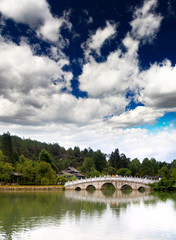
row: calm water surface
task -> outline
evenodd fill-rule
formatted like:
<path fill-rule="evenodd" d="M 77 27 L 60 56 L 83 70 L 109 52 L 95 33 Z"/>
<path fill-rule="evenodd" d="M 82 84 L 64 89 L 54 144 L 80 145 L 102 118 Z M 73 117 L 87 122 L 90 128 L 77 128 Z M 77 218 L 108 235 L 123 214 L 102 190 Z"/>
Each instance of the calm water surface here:
<path fill-rule="evenodd" d="M 137 240 L 176 240 L 176 193 L 170 194 L 163 193 L 159 194 L 155 194 L 141 193 L 134 191 L 128 194 L 122 193 L 121 191 L 109 192 L 103 192 L 97 190 L 92 193 L 85 191 L 34 192 L 0 192 L 0 240 L 53 240 L 57 239 L 68 240 Z"/>

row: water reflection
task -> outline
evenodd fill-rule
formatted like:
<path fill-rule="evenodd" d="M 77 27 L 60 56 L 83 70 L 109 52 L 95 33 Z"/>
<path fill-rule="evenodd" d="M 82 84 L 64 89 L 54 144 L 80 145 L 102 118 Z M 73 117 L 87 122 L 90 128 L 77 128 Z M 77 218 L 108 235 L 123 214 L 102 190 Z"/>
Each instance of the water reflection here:
<path fill-rule="evenodd" d="M 139 220 L 136 220 L 141 229 L 146 228 L 150 226 L 151 218 L 156 220 L 153 224 L 161 238 L 155 238 L 158 239 L 162 239 L 160 234 L 158 229 L 166 229 L 165 222 L 164 222 L 167 217 L 176 223 L 176 212 L 172 212 L 174 208 L 176 211 L 176 193 L 172 194 L 161 193 L 157 194 L 141 193 L 137 191 L 133 191 L 127 194 L 121 191 L 81 191 L 36 192 L 0 192 L 0 240 L 33 239 L 41 240 L 48 239 L 43 232 L 47 231 L 46 235 L 49 234 L 50 240 L 60 237 L 64 239 L 97 239 L 109 239 L 109 235 L 113 239 L 134 239 L 124 234 L 123 236 L 125 227 L 130 228 L 137 216 Z M 106 229 L 111 228 L 111 225 L 115 227 L 103 236 L 101 231 L 103 231 L 102 226 Z M 165 215 L 162 224 L 160 222 L 162 217 L 156 218 L 159 213 L 164 213 Z M 149 238 L 142 238 L 140 234 L 140 238 L 133 238 L 136 239 L 151 239 Z M 85 235 L 85 227 L 87 230 L 87 238 Z M 124 218 L 126 226 L 123 225 Z M 161 225 L 157 225 L 157 221 L 158 221 Z M 134 230 L 137 231 L 141 231 L 140 229 Z M 140 218 L 145 215 L 145 218 Z M 116 226 L 118 223 L 118 229 Z M 153 213 L 154 217 L 151 216 Z"/>
<path fill-rule="evenodd" d="M 147 192 L 142 193 L 138 191 L 124 192 L 126 191 L 113 191 L 103 190 L 89 191 L 83 190 L 81 191 L 66 191 L 65 193 L 65 197 L 68 199 L 86 201 L 92 202 L 107 203 L 105 204 L 109 203 L 118 202 L 116 203 L 122 202 L 129 203 L 139 201 L 150 201 L 154 199 L 154 196 L 151 195 Z"/>

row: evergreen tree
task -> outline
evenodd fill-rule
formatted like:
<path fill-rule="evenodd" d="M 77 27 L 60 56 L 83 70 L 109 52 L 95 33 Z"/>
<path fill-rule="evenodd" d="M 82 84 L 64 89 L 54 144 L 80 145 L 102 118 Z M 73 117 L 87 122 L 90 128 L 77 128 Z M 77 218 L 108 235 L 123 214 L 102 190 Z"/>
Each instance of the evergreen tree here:
<path fill-rule="evenodd" d="M 5 133 L 3 133 L 2 138 L 2 150 L 3 154 L 7 157 L 8 161 L 9 162 L 13 164 L 15 163 L 15 161 L 13 149 L 12 140 L 9 132 Z"/>
<path fill-rule="evenodd" d="M 120 157 L 119 150 L 117 149 L 115 149 L 115 151 L 111 153 L 109 161 L 109 166 L 110 166 L 116 169 L 121 168 L 120 163 Z"/>
<path fill-rule="evenodd" d="M 99 150 L 97 150 L 93 155 L 93 160 L 95 167 L 96 170 L 100 172 L 105 168 L 107 164 L 105 156 L 105 154 L 104 154 Z"/>

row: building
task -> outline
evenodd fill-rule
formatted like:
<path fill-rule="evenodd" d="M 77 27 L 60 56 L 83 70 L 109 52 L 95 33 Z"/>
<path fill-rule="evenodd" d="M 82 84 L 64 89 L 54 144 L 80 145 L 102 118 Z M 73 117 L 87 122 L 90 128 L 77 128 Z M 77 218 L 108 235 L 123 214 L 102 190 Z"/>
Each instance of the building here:
<path fill-rule="evenodd" d="M 66 168 L 67 169 L 61 171 L 58 175 L 59 176 L 63 175 L 67 175 L 68 177 L 72 177 L 73 176 L 77 178 L 78 179 L 85 178 L 85 176 L 84 175 L 79 172 L 81 171 L 79 171 L 73 167 L 70 167 Z"/>

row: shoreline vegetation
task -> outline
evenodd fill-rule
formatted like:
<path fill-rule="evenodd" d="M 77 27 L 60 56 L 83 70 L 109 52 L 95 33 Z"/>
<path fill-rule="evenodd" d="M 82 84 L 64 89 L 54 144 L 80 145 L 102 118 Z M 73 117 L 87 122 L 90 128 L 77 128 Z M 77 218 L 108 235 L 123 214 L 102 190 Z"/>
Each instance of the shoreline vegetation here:
<path fill-rule="evenodd" d="M 9 132 L 0 135 L 0 189 L 10 188 L 13 190 L 15 185 L 21 185 L 15 188 L 20 189 L 27 187 L 36 189 L 41 187 L 41 189 L 53 189 L 53 185 L 57 189 L 62 188 L 66 181 L 74 180 L 83 176 L 88 178 L 92 177 L 107 176 L 113 176 L 117 175 L 122 176 L 132 176 L 156 179 L 161 179 L 160 181 L 150 186 L 153 191 L 168 191 L 175 190 L 176 178 L 176 158 L 171 163 L 158 161 L 154 158 L 144 158 L 142 162 L 138 158 L 130 159 L 124 153 L 120 153 L 118 147 L 110 154 L 103 153 L 100 149 L 95 151 L 89 147 L 82 150 L 77 146 L 73 148 L 66 149 L 57 143 L 47 143 L 29 139 L 23 139 L 17 136 L 11 136 Z M 68 168 L 76 170 L 77 171 L 65 172 Z M 75 173 L 79 171 L 79 175 Z"/>

